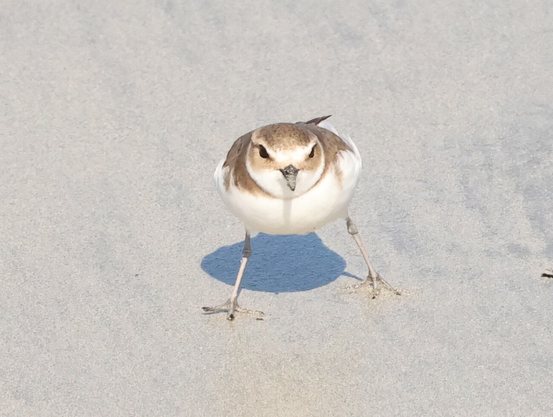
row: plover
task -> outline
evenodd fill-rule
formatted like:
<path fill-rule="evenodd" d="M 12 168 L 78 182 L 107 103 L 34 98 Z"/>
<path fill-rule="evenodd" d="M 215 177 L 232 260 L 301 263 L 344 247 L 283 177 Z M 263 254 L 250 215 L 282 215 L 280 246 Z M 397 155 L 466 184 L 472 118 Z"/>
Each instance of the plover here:
<path fill-rule="evenodd" d="M 219 163 L 214 174 L 217 189 L 226 207 L 244 223 L 246 230 L 241 262 L 231 298 L 218 307 L 202 307 L 205 312 L 227 312 L 227 319 L 233 320 L 237 312 L 264 314 L 260 311 L 243 309 L 237 303 L 241 281 L 249 258 L 252 253 L 250 237 L 260 232 L 277 235 L 310 233 L 339 218 L 345 219 L 348 231 L 353 237 L 363 256 L 368 268 L 368 276 L 361 286 L 370 286 L 374 297 L 378 292 L 379 281 L 398 294 L 376 271 L 372 265 L 355 224 L 349 216 L 348 208 L 361 174 L 362 166 L 361 156 L 354 142 L 347 136 L 340 136 L 334 127 L 326 120 L 331 116 L 323 116 L 306 122 L 273 124 L 259 128 L 238 138 L 231 147 L 226 158 Z"/>

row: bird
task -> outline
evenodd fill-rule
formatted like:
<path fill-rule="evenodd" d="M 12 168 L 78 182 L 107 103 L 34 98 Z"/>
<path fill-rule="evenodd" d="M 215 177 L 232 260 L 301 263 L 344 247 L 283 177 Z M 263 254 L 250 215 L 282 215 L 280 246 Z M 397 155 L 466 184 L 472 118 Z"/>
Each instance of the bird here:
<path fill-rule="evenodd" d="M 202 307 L 205 313 L 227 312 L 227 320 L 234 320 L 236 313 L 264 314 L 260 311 L 244 309 L 238 303 L 241 281 L 249 259 L 252 254 L 251 237 L 260 232 L 272 235 L 308 234 L 340 218 L 345 220 L 348 233 L 353 237 L 368 267 L 368 277 L 358 286 L 370 286 L 374 299 L 379 291 L 379 283 L 399 295 L 398 291 L 380 276 L 372 265 L 356 225 L 350 217 L 348 209 L 362 172 L 362 162 L 360 153 L 354 142 L 347 135 L 340 135 L 327 119 L 331 116 L 323 116 L 305 122 L 272 124 L 258 128 L 238 138 L 231 147 L 226 157 L 217 166 L 214 175 L 217 190 L 224 204 L 245 225 L 245 238 L 240 265 L 231 297 L 224 303 L 215 307 Z"/>

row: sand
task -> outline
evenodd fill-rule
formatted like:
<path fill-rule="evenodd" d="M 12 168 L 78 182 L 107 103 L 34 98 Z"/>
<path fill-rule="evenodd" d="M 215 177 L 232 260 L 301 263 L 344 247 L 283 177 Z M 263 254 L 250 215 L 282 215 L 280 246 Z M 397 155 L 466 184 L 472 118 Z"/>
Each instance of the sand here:
<path fill-rule="evenodd" d="M 57 1 L 25 2 L 3 0 L 0 11 L 0 416 L 544 416 L 553 415 L 553 280 L 540 275 L 553 265 L 553 5 L 537 0 L 416 2 L 216 1 Z M 377 270 L 404 294 L 373 299 L 351 288 L 367 275 L 364 262 L 341 220 L 311 235 L 286 237 L 259 236 L 252 240 L 253 255 L 241 296 L 242 306 L 265 311 L 264 321 L 242 316 L 229 323 L 224 314 L 204 315 L 200 307 L 226 301 L 239 263 L 244 227 L 221 204 L 211 178 L 216 165 L 239 135 L 268 123 L 303 120 L 328 114 L 337 128 L 353 137 L 364 159 L 364 171 L 351 211 Z"/>

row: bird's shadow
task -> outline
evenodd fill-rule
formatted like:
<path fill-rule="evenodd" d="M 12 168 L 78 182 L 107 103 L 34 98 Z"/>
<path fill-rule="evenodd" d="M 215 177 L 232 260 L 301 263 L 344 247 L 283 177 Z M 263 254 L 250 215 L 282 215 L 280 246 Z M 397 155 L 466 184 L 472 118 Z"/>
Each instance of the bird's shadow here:
<path fill-rule="evenodd" d="M 346 263 L 342 257 L 324 245 L 319 237 L 314 232 L 307 235 L 280 235 L 276 236 L 261 234 L 250 240 L 253 253 L 249 259 L 242 283 L 241 288 L 258 291 L 275 293 L 305 291 L 326 285 L 332 282 L 342 275 L 349 276 L 361 280 L 345 271 Z M 222 247 L 204 257 L 201 264 L 203 270 L 216 279 L 230 285 L 234 285 L 244 243 L 243 241 L 232 245 Z"/>

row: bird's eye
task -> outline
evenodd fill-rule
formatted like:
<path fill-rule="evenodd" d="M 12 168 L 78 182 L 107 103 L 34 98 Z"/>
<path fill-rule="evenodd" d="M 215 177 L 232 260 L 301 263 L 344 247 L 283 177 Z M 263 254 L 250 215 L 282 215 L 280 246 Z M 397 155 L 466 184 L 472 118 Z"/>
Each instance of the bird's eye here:
<path fill-rule="evenodd" d="M 312 149 L 309 155 L 309 158 L 313 158 L 315 154 L 315 152 L 316 144 L 315 144 Z"/>
<path fill-rule="evenodd" d="M 269 158 L 269 155 L 266 149 L 263 145 L 259 145 L 259 155 L 263 158 L 265 159 Z"/>

